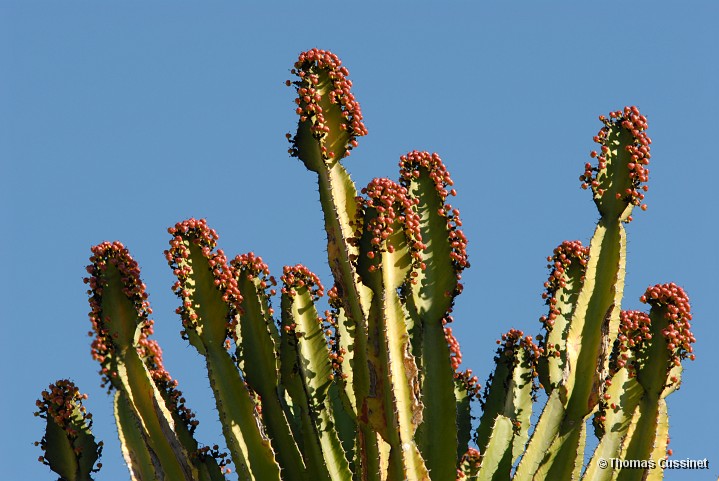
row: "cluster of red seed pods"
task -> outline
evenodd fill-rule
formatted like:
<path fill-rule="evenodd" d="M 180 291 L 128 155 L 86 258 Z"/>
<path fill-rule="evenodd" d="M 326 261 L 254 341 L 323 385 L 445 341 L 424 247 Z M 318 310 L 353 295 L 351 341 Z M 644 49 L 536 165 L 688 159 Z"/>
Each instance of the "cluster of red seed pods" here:
<path fill-rule="evenodd" d="M 459 343 L 455 336 L 453 335 L 452 328 L 448 327 L 444 327 L 444 333 L 445 339 L 449 347 L 450 353 L 450 358 L 452 369 L 456 372 L 460 365 L 462 361 L 462 355 Z"/>
<path fill-rule="evenodd" d="M 467 369 L 463 371 L 456 371 L 454 374 L 454 378 L 462 383 L 470 399 L 470 401 L 480 396 L 481 386 L 477 376 L 473 374 L 472 369 Z"/>
<path fill-rule="evenodd" d="M 315 48 L 301 53 L 291 73 L 299 77 L 299 81 L 294 82 L 286 81 L 287 86 L 294 84 L 298 95 L 295 101 L 297 105 L 296 112 L 300 117 L 301 122 L 310 121 L 312 135 L 321 142 L 322 155 L 325 160 L 333 158 L 336 153 L 328 148 L 322 142 L 333 129 L 347 132 L 348 140 L 344 147 L 344 156 L 349 156 L 352 149 L 357 146 L 357 137 L 367 134 L 360 106 L 351 91 L 352 83 L 348 78 L 349 72 L 341 63 L 340 59 L 333 53 Z M 330 125 L 321 104 L 326 94 L 329 102 L 340 107 L 342 118 L 337 125 Z M 299 157 L 297 145 L 292 139 L 293 146 L 289 151 L 291 155 Z"/>
<path fill-rule="evenodd" d="M 517 354 L 520 349 L 524 351 L 524 359 L 525 367 L 531 368 L 532 381 L 532 393 L 538 389 L 538 384 L 534 381 L 538 376 L 537 367 L 539 358 L 543 355 L 545 349 L 535 343 L 531 336 L 525 336 L 523 330 L 511 329 L 506 333 L 502 334 L 501 338 L 495 342 L 499 345 L 494 359 L 496 364 L 503 363 L 511 363 L 512 368 L 518 366 L 519 360 Z M 484 403 L 489 393 L 490 384 L 488 384 L 484 393 L 484 399 L 480 399 L 480 404 L 484 410 Z"/>
<path fill-rule="evenodd" d="M 444 201 L 449 195 L 456 196 L 455 189 L 446 190 L 454 184 L 449 173 L 438 154 L 426 152 L 412 151 L 400 157 L 400 181 L 401 185 L 408 188 L 413 179 L 419 178 L 422 169 L 426 170 L 430 178 L 435 183 L 435 189 L 444 206 L 438 210 L 438 215 L 446 217 L 448 236 L 452 250 L 450 254 L 457 278 L 461 279 L 461 272 L 469 266 L 467 251 L 467 239 L 460 228 L 462 224 L 459 214 L 459 210 Z M 462 285 L 458 284 L 456 295 L 462 290 Z"/>
<path fill-rule="evenodd" d="M 123 293 L 134 307 L 141 330 L 139 340 L 141 345 L 152 331 L 152 321 L 148 318 L 152 311 L 147 300 L 146 285 L 140 280 L 140 270 L 138 265 L 124 245 L 117 241 L 110 243 L 106 241 L 91 248 L 90 264 L 86 269 L 90 276 L 82 280 L 91 287 L 88 291 L 90 308 L 89 316 L 93 330 L 87 334 L 95 338 L 91 347 L 92 357 L 100 363 L 102 367 L 100 373 L 103 379 L 103 386 L 107 386 L 118 373 L 111 368 L 111 358 L 115 350 L 115 340 L 110 334 L 109 323 L 113 322 L 108 313 L 102 311 L 102 300 L 103 292 L 107 285 L 105 273 L 110 265 L 114 266 L 120 273 Z"/>
<path fill-rule="evenodd" d="M 297 289 L 306 288 L 310 293 L 314 302 L 324 295 L 324 288 L 318 276 L 312 272 L 305 266 L 301 264 L 293 266 L 284 266 L 281 278 L 283 285 L 281 292 L 293 298 L 297 293 Z"/>
<path fill-rule="evenodd" d="M 329 376 L 332 381 L 336 375 L 344 379 L 348 378 L 348 374 L 342 372 L 342 367 L 347 350 L 337 342 L 338 332 L 338 315 L 342 305 L 342 301 L 338 293 L 338 288 L 336 284 L 326 292 L 328 295 L 330 310 L 325 311 L 324 323 L 323 327 L 326 340 L 330 350 L 329 358 L 332 365 L 333 373 Z"/>
<path fill-rule="evenodd" d="M 625 147 L 630 156 L 630 160 L 627 164 L 630 186 L 623 192 L 616 192 L 616 197 L 634 205 L 641 206 L 642 210 L 646 210 L 646 204 L 641 204 L 644 198 L 644 192 L 648 191 L 648 186 L 641 184 L 648 181 L 649 170 L 647 166 L 651 157 L 650 150 L 651 140 L 645 132 L 648 126 L 646 117 L 641 114 L 636 106 L 630 106 L 610 113 L 608 118 L 602 114 L 598 119 L 603 122 L 604 126 L 593 139 L 600 147 L 600 151 L 591 151 L 590 156 L 597 159 L 598 163 L 597 167 L 593 167 L 590 163 L 585 164 L 585 172 L 579 177 L 584 189 L 591 186 L 597 198 L 602 197 L 607 188 L 606 183 L 611 181 L 603 180 L 607 169 L 607 158 L 611 153 L 607 140 L 611 130 L 620 126 L 632 134 L 633 142 Z"/>
<path fill-rule="evenodd" d="M 365 218 L 369 209 L 374 209 L 376 216 L 369 216 L 363 229 L 372 235 L 370 242 L 370 248 L 366 254 L 369 259 L 374 259 L 379 253 L 386 252 L 393 253 L 396 247 L 388 241 L 398 224 L 403 229 L 410 253 L 413 259 L 413 265 L 422 269 L 426 267 L 421 261 L 421 251 L 426 247 L 422 242 L 422 236 L 420 230 L 420 219 L 414 208 L 418 201 L 408 197 L 407 189 L 391 180 L 384 178 L 375 178 L 360 192 L 368 197 L 364 198 L 359 196 L 355 199 L 358 206 L 358 219 Z M 371 272 L 381 267 L 381 263 L 370 265 L 369 269 Z M 359 229 L 356 234 L 358 239 L 361 235 Z M 412 276 L 416 277 L 418 273 L 414 272 Z"/>
<path fill-rule="evenodd" d="M 87 412 L 82 402 L 88 398 L 87 394 L 80 394 L 79 389 L 71 380 L 61 379 L 49 385 L 48 390 L 41 391 L 41 399 L 36 401 L 37 411 L 34 415 L 52 421 L 63 430 L 73 445 L 79 434 L 78 428 L 90 430 L 92 426 L 92 414 Z M 45 436 L 38 442 L 34 442 L 35 446 L 40 446 L 43 452 L 47 452 L 47 440 Z M 82 446 L 74 446 L 75 455 L 82 455 Z M 100 440 L 98 444 L 98 458 L 101 454 L 103 444 Z M 39 456 L 38 461 L 49 466 L 44 456 Z M 99 462 L 93 472 L 97 472 L 103 466 Z"/>
<path fill-rule="evenodd" d="M 197 449 L 192 455 L 195 459 L 196 458 L 202 462 L 209 458 L 213 458 L 216 460 L 221 471 L 226 474 L 231 474 L 232 470 L 229 466 L 232 462 L 227 453 L 219 450 L 220 449 L 218 445 L 213 445 L 212 447 L 208 446 L 204 446 Z"/>
<path fill-rule="evenodd" d="M 283 285 L 281 290 L 282 294 L 294 298 L 297 294 L 298 289 L 305 288 L 310 294 L 314 303 L 324 295 L 324 288 L 318 276 L 313 273 L 305 266 L 301 264 L 293 266 L 284 266 L 281 278 Z M 296 331 L 296 324 L 292 324 L 283 326 L 286 333 L 295 333 L 298 337 L 302 335 Z M 318 318 L 318 322 L 322 322 L 322 318 Z"/>
<path fill-rule="evenodd" d="M 463 480 L 477 472 L 479 470 L 481 463 L 481 453 L 476 449 L 470 447 L 463 455 L 459 464 L 460 468 L 457 469 L 457 481 Z"/>
<path fill-rule="evenodd" d="M 658 284 L 647 289 L 644 295 L 640 297 L 641 302 L 650 304 L 653 309 L 659 309 L 668 321 L 668 325 L 661 333 L 667 341 L 667 348 L 672 355 L 671 360 L 672 365 L 679 365 L 682 359 L 688 358 L 693 361 L 695 358 L 692 345 L 696 340 L 691 330 L 691 308 L 688 297 L 682 288 L 673 283 Z"/>
<path fill-rule="evenodd" d="M 218 237 L 216 231 L 208 227 L 205 219 L 190 219 L 178 223 L 173 227 L 168 228 L 168 233 L 173 236 L 170 242 L 170 249 L 165 251 L 165 257 L 178 280 L 173 285 L 173 291 L 182 300 L 182 304 L 175 312 L 181 316 L 184 329 L 182 333 L 183 339 L 187 337 L 187 329 L 196 329 L 198 316 L 194 308 L 192 298 L 195 288 L 191 281 L 193 267 L 189 261 L 191 244 L 197 246 L 203 256 L 207 261 L 214 280 L 214 286 L 222 295 L 222 299 L 227 305 L 229 309 L 226 331 L 228 340 L 236 336 L 235 329 L 241 309 L 242 297 L 232 270 L 228 265 L 227 259 L 221 248 L 214 251 Z"/>
<path fill-rule="evenodd" d="M 269 267 L 263 261 L 262 257 L 257 256 L 252 252 L 237 256 L 229 263 L 236 276 L 245 275 L 251 280 L 256 280 L 258 285 L 258 292 L 269 305 L 268 314 L 271 316 L 275 313 L 271 305 L 271 296 L 275 296 L 276 292 L 274 288 L 277 284 L 275 277 L 270 275 Z"/>
<path fill-rule="evenodd" d="M 589 259 L 589 247 L 582 246 L 582 242 L 578 241 L 565 241 L 553 250 L 553 255 L 547 257 L 548 264 L 547 267 L 550 271 L 549 278 L 544 284 L 545 292 L 542 293 L 542 297 L 549 307 L 549 311 L 547 315 L 543 315 L 540 320 L 548 333 L 552 330 L 556 319 L 561 313 L 557 306 L 558 302 L 557 293 L 566 286 L 568 275 L 567 271 L 572 264 L 581 266 L 582 272 L 580 282 L 583 281 L 584 271 Z M 559 356 L 559 352 L 555 350 L 552 353 L 550 347 L 547 354 Z"/>

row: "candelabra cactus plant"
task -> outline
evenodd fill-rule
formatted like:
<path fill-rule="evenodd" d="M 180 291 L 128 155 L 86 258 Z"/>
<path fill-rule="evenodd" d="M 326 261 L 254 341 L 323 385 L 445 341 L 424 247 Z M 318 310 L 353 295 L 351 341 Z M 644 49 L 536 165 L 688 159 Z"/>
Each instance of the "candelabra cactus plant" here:
<path fill-rule="evenodd" d="M 121 242 L 105 242 L 93 247 L 88 274 L 94 358 L 100 363 L 103 381 L 114 393 L 115 415 L 124 456 L 133 480 L 221 480 L 234 469 L 239 480 L 385 481 L 638 479 L 648 473 L 636 470 L 600 469 L 598 458 L 655 458 L 667 455 L 668 421 L 665 397 L 679 386 L 682 359 L 693 358 L 689 303 L 683 290 L 671 283 L 651 287 L 641 299 L 652 307 L 649 313 L 621 310 L 626 252 L 625 224 L 645 196 L 650 154 L 646 120 L 634 106 L 610 114 L 596 138 L 598 165 L 586 164 L 581 187 L 590 188 L 601 216 L 588 248 L 577 241 L 562 243 L 548 259 L 550 272 L 543 296 L 550 311 L 540 319 L 545 332 L 533 338 L 513 329 L 500 337 L 494 372 L 482 393 L 472 370 L 460 371 L 461 351 L 450 327 L 454 298 L 462 292 L 461 274 L 469 265 L 459 212 L 446 202 L 455 193 L 449 173 L 438 155 L 415 151 L 401 156 L 399 182 L 378 177 L 358 193 L 342 162 L 367 131 L 346 70 L 334 54 L 315 49 L 301 54 L 293 70 L 299 124 L 288 151 L 317 176 L 328 241 L 328 260 L 335 281 L 328 293 L 330 309 L 319 315 L 317 301 L 326 292 L 319 278 L 303 265 L 286 266 L 281 276 L 279 319 L 272 306 L 277 283 L 260 257 L 251 252 L 229 260 L 216 245 L 219 236 L 203 220 L 189 219 L 168 229 L 171 239 L 166 258 L 177 279 L 173 288 L 180 300 L 183 337 L 204 357 L 229 455 L 199 445 L 193 436 L 197 422 L 164 364 L 159 346 L 151 338 L 153 322 L 139 268 Z M 90 480 L 102 447 L 94 439 L 76 386 L 63 379 L 44 392 L 37 413 L 48 420 L 41 460 L 67 480 Z M 599 442 L 585 470 L 585 447 L 590 417 Z M 548 399 L 533 431 L 529 422 L 539 389 L 545 390 Z M 473 431 L 470 406 L 476 398 L 483 409 L 478 427 Z M 661 479 L 661 469 L 647 474 Z"/>

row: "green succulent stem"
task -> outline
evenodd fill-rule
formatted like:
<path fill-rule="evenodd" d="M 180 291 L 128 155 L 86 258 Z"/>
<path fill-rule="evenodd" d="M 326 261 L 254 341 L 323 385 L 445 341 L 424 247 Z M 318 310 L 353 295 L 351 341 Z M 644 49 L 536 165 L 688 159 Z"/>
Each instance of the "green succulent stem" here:
<path fill-rule="evenodd" d="M 297 388 L 290 391 L 294 403 L 302 412 L 302 417 L 312 421 L 306 424 L 305 447 L 309 442 L 314 444 L 312 452 L 316 454 L 311 465 L 317 472 L 313 478 L 339 481 L 351 479 L 352 475 L 348 462 L 335 427 L 332 405 L 329 398 L 329 389 L 334 378 L 323 330 L 308 287 L 300 287 L 294 294 L 284 293 L 282 300 L 283 326 L 283 335 L 289 339 L 281 345 L 290 352 L 283 355 L 283 361 L 290 365 L 283 366 L 286 382 L 293 383 L 288 377 L 294 377 Z"/>

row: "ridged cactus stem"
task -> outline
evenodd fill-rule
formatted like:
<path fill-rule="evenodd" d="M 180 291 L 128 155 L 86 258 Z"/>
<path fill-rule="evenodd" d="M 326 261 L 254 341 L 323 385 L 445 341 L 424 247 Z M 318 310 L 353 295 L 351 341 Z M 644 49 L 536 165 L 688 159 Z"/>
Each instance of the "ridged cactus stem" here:
<path fill-rule="evenodd" d="M 419 234 L 424 246 L 420 253 L 420 268 L 413 271 L 415 284 L 406 289 L 406 306 L 409 316 L 408 325 L 412 342 L 412 352 L 419 366 L 423 409 L 423 422 L 418 428 L 416 439 L 434 481 L 448 479 L 456 472 L 457 460 L 452 458 L 458 447 L 458 432 L 456 424 L 446 422 L 446 413 L 456 409 L 456 399 L 453 393 L 455 372 L 458 368 L 461 356 L 456 342 L 451 345 L 448 341 L 452 329 L 444 326 L 450 322 L 454 298 L 463 290 L 459 280 L 464 269 L 468 266 L 465 237 L 460 227 L 459 211 L 446 202 L 448 196 L 456 194 L 451 177 L 440 157 L 435 153 L 412 151 L 400 158 L 400 183 L 407 188 L 408 194 L 415 202 L 414 209 L 419 220 Z"/>
<path fill-rule="evenodd" d="M 484 453 L 495 435 L 495 426 L 503 426 L 495 420 L 501 417 L 511 421 L 513 430 L 510 442 L 506 447 L 508 453 L 501 455 L 501 460 L 493 470 L 499 478 L 509 478 L 513 464 L 523 451 L 528 438 L 534 395 L 537 387 L 535 383 L 537 362 L 543 350 L 535 344 L 530 336 L 524 336 L 524 332 L 513 329 L 502 335 L 502 339 L 497 341 L 500 345 L 495 356 L 496 369 L 486 387 L 484 399 L 482 403 L 483 413 L 475 437 L 480 452 Z M 500 449 L 496 445 L 492 448 L 496 451 Z M 484 463 L 484 454 L 481 461 Z"/>
<path fill-rule="evenodd" d="M 414 439 L 415 432 L 422 419 L 422 406 L 419 397 L 418 369 L 411 351 L 409 335 L 398 290 L 410 282 L 412 272 L 419 267 L 419 252 L 422 247 L 418 215 L 411 209 L 416 202 L 409 199 L 405 188 L 388 179 L 374 179 L 362 192 L 368 199 L 359 199 L 364 203 L 361 211 L 364 222 L 360 242 L 359 271 L 364 283 L 374 292 L 368 324 L 369 349 L 368 363 L 372 378 L 371 388 L 366 398 L 362 400 L 361 419 L 369 422 L 391 447 L 389 481 L 399 481 L 406 479 L 429 480 L 429 474 Z"/>
<path fill-rule="evenodd" d="M 303 435 L 304 446 L 314 454 L 308 461 L 308 468 L 314 471 L 312 478 L 336 481 L 351 480 L 352 474 L 334 424 L 333 407 L 329 398 L 329 390 L 335 379 L 329 350 L 326 340 L 321 318 L 317 314 L 314 303 L 323 293 L 323 288 L 318 278 L 301 264 L 293 267 L 285 267 L 282 279 L 284 285 L 282 289 L 282 336 L 287 339 L 282 342 L 282 364 L 283 380 L 289 387 L 296 386 L 288 391 L 292 397 L 294 406 L 300 409 L 302 418 L 310 421 Z"/>
<path fill-rule="evenodd" d="M 279 354 L 280 337 L 272 315 L 274 311 L 270 305 L 270 297 L 276 293 L 274 287 L 276 283 L 274 277 L 269 275 L 269 269 L 262 259 L 251 252 L 237 257 L 230 262 L 242 296 L 240 321 L 236 326 L 237 347 L 236 354 L 245 379 L 260 398 L 264 421 L 279 463 L 283 470 L 283 479 L 287 481 L 298 481 L 310 479 L 300 450 L 293 436 L 291 427 L 287 416 L 288 408 L 280 391 Z"/>
<path fill-rule="evenodd" d="M 130 472 L 130 481 L 141 481 L 157 479 L 156 472 L 161 470 L 156 454 L 150 449 L 144 438 L 140 422 L 127 398 L 121 391 L 117 391 L 114 396 L 114 414 L 118 430 L 122 454 Z"/>

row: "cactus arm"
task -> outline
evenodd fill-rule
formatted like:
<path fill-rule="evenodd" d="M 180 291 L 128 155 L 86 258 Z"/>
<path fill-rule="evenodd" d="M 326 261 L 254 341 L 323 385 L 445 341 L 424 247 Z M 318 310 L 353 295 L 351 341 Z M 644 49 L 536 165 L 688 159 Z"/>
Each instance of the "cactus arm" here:
<path fill-rule="evenodd" d="M 611 385 L 606 389 L 606 394 L 614 401 L 604 410 L 594 416 L 604 416 L 602 432 L 598 436 L 600 440 L 588 464 L 582 480 L 589 481 L 609 481 L 612 477 L 613 469 L 601 468 L 598 464 L 599 459 L 608 460 L 612 458 L 618 458 L 621 449 L 622 443 L 626 436 L 637 405 L 643 393 L 641 386 L 637 383 L 635 378 L 629 377 L 629 371 L 623 367 L 610 378 Z"/>
<path fill-rule="evenodd" d="M 586 440 L 586 423 L 581 423 L 577 428 L 562 429 L 555 439 L 543 460 L 533 479 L 550 481 L 555 480 L 561 480 L 578 479 L 573 476 L 578 476 L 583 466 L 583 457 Z"/>
<path fill-rule="evenodd" d="M 122 454 L 128 467 L 132 481 L 148 481 L 160 479 L 161 468 L 155 454 L 150 448 L 144 436 L 140 423 L 126 397 L 119 389 L 114 395 L 114 414 L 118 428 L 118 432 Z"/>
<path fill-rule="evenodd" d="M 348 72 L 336 55 L 316 49 L 301 53 L 293 71 L 301 79 L 293 84 L 297 87 L 297 112 L 300 118 L 296 135 L 291 140 L 290 154 L 302 160 L 307 168 L 318 175 L 320 199 L 324 214 L 328 241 L 329 264 L 344 305 L 346 316 L 344 320 L 354 335 L 353 339 L 339 338 L 339 344 L 349 352 L 348 360 L 352 373 L 352 382 L 347 383 L 346 390 L 350 401 L 366 398 L 371 380 L 366 356 L 367 344 L 367 318 L 372 292 L 359 282 L 353 261 L 358 255 L 357 247 L 349 243 L 355 231 L 356 202 L 356 188 L 339 160 L 348 155 L 357 142 L 356 138 L 366 134 L 359 105 L 350 91 L 351 83 L 347 78 Z M 375 434 L 368 424 L 360 422 L 357 442 L 366 461 L 358 463 L 361 469 L 374 464 L 379 457 Z M 360 473 L 362 479 L 379 479 L 373 467 L 367 472 Z M 351 353 L 348 347 L 351 343 L 354 349 Z M 354 404 L 356 416 L 360 412 Z"/>
<path fill-rule="evenodd" d="M 420 266 L 419 255 L 422 245 L 419 239 L 419 218 L 411 207 L 417 202 L 409 199 L 405 188 L 388 179 L 374 179 L 362 192 L 368 196 L 362 202 L 363 229 L 359 237 L 360 251 L 358 270 L 364 283 L 372 289 L 373 295 L 368 324 L 369 343 L 368 362 L 372 376 L 372 389 L 362 403 L 361 416 L 366 419 L 391 447 L 389 480 L 402 479 L 429 480 L 428 472 L 414 439 L 416 429 L 422 420 L 422 407 L 419 397 L 418 369 L 411 351 L 409 335 L 399 291 L 410 283 L 411 273 Z"/>
<path fill-rule="evenodd" d="M 622 456 L 627 459 L 648 460 L 655 451 L 657 444 L 666 443 L 666 437 L 663 433 L 657 443 L 656 436 L 664 429 L 667 422 L 666 413 L 661 413 L 662 400 L 677 388 L 681 381 L 681 360 L 691 355 L 694 337 L 690 329 L 691 314 L 688 298 L 682 289 L 674 284 L 662 284 L 648 288 L 641 300 L 651 305 L 648 326 L 640 324 L 631 337 L 626 341 L 634 351 L 635 360 L 631 367 L 644 393 L 633 416 L 631 429 L 624 441 Z M 649 470 L 621 469 L 615 478 L 620 481 L 639 479 L 637 475 Z"/>
<path fill-rule="evenodd" d="M 39 457 L 39 461 L 47 465 L 65 481 L 92 481 L 91 474 L 98 471 L 102 467 L 101 463 L 96 464 L 101 455 L 103 442 L 96 442 L 91 430 L 92 426 L 91 415 L 87 413 L 82 401 L 88 397 L 81 394 L 73 382 L 63 379 L 51 384 L 47 390 L 42 392 L 42 398 L 35 403 L 39 410 L 34 414 L 46 420 L 46 431 L 41 441 L 34 444 L 41 447 L 44 455 Z"/>
<path fill-rule="evenodd" d="M 508 479 L 513 463 L 524 449 L 528 436 L 535 387 L 536 365 L 541 351 L 532 341 L 530 336 L 524 337 L 523 331 L 511 330 L 502 336 L 495 360 L 497 367 L 486 388 L 482 414 L 475 438 L 481 453 L 485 452 L 490 441 L 494 435 L 493 430 L 496 424 L 495 420 L 499 416 L 512 420 L 514 430 L 509 449 L 509 454 L 498 467 L 498 474 Z"/>
<path fill-rule="evenodd" d="M 511 469 L 512 446 L 511 447 L 514 436 L 514 426 L 512 421 L 507 417 L 500 414 L 495 419 L 491 430 L 492 434 L 488 440 L 485 450 L 482 454 L 482 460 L 476 477 L 476 481 L 497 481 L 509 479 L 509 471 L 500 467 L 509 463 Z"/>
<path fill-rule="evenodd" d="M 185 334 L 200 353 L 205 356 L 210 384 L 213 391 L 227 444 L 238 472 L 242 479 L 280 480 L 280 468 L 277 463 L 269 440 L 263 431 L 256 409 L 255 403 L 233 360 L 226 348 L 228 336 L 232 336 L 240 308 L 241 296 L 232 272 L 222 251 L 213 252 L 218 235 L 208 228 L 204 220 L 189 219 L 168 230 L 173 236 L 170 250 L 165 252 L 167 259 L 178 279 L 174 286 L 175 291 L 182 301 L 182 306 L 176 311 L 181 315 Z"/>
<path fill-rule="evenodd" d="M 570 325 L 567 337 L 567 379 L 562 386 L 562 392 L 567 394 L 567 417 L 573 420 L 581 419 L 589 414 L 598 400 L 595 390 L 605 372 L 608 356 L 603 354 L 610 341 L 616 337 L 624 279 L 624 267 L 626 260 L 626 236 L 624 228 L 618 219 L 612 220 L 601 219 L 596 229 L 590 247 L 590 257 L 585 278 Z"/>
<path fill-rule="evenodd" d="M 471 401 L 475 397 L 474 392 L 470 390 L 465 381 L 462 377 L 457 377 L 454 382 L 456 387 L 454 388 L 457 418 L 456 423 L 458 444 L 457 448 L 456 459 L 461 460 L 462 456 L 466 453 L 469 448 L 469 442 L 472 436 L 471 432 L 472 428 Z"/>
<path fill-rule="evenodd" d="M 321 295 L 323 290 L 318 278 L 303 266 L 299 265 L 292 268 L 286 267 L 283 274 L 282 319 L 283 336 L 295 337 L 284 345 L 294 352 L 285 358 L 293 359 L 291 374 L 299 379 L 302 388 L 289 393 L 293 396 L 293 400 L 301 409 L 305 417 L 312 420 L 312 430 L 305 433 L 307 442 L 318 441 L 322 458 L 317 465 L 324 465 L 326 472 L 326 479 L 337 481 L 351 479 L 352 474 L 338 435 L 335 429 L 332 406 L 328 397 L 328 390 L 334 379 L 333 369 L 330 359 L 330 354 L 322 324 L 314 305 L 314 300 Z"/>
<path fill-rule="evenodd" d="M 262 259 L 251 253 L 235 257 L 231 262 L 242 298 L 241 304 L 242 314 L 236 327 L 237 349 L 237 357 L 246 381 L 260 397 L 264 422 L 266 426 L 278 461 L 283 471 L 283 479 L 290 481 L 298 481 L 306 479 L 305 465 L 298 446 L 293 437 L 283 400 L 280 396 L 279 363 L 278 347 L 280 342 L 279 333 L 272 317 L 273 311 L 269 303 L 270 295 L 274 294 L 274 290 L 266 291 L 275 284 L 274 278 L 269 276 L 269 269 Z"/>
<path fill-rule="evenodd" d="M 301 79 L 295 83 L 298 93 L 297 112 L 300 116 L 297 133 L 292 140 L 291 154 L 301 159 L 307 168 L 318 175 L 320 201 L 324 214 L 328 243 L 328 260 L 342 299 L 345 303 L 346 321 L 350 323 L 355 331 L 354 341 L 357 355 L 362 356 L 366 341 L 366 319 L 370 301 L 371 292 L 359 282 L 352 259 L 358 255 L 358 248 L 349 241 L 354 237 L 357 207 L 355 199 L 357 194 L 355 186 L 346 170 L 339 161 L 357 144 L 356 138 L 366 134 L 359 105 L 350 92 L 351 82 L 347 78 L 348 72 L 337 57 L 329 52 L 314 49 L 301 53 L 293 71 Z M 365 386 L 368 382 L 364 359 L 358 359 L 353 369 L 359 376 L 358 387 Z"/>
<path fill-rule="evenodd" d="M 456 407 L 456 400 L 453 394 L 454 376 L 460 354 L 452 358 L 444 327 L 449 317 L 455 296 L 462 290 L 458 281 L 464 268 L 468 266 L 466 250 L 466 238 L 458 228 L 461 224 L 458 211 L 445 202 L 447 196 L 455 192 L 446 190 L 453 182 L 438 154 L 413 151 L 400 158 L 400 183 L 407 188 L 410 197 L 416 200 L 414 207 L 420 222 L 419 228 L 422 241 L 425 245 L 419 254 L 424 269 L 417 269 L 415 280 L 407 305 L 410 315 L 409 327 L 412 338 L 413 353 L 421 367 L 422 374 L 420 378 L 423 408 L 423 421 L 417 432 L 416 439 L 433 479 L 449 479 L 456 471 L 456 463 L 452 455 L 458 451 L 457 426 L 446 422 L 446 414 Z M 432 441 L 437 439 L 442 439 L 440 443 Z"/>
<path fill-rule="evenodd" d="M 85 280 L 92 287 L 90 301 L 92 310 L 90 316 L 97 337 L 93 343 L 92 354 L 103 366 L 102 371 L 105 383 L 123 391 L 128 401 L 136 412 L 152 449 L 160 461 L 164 475 L 172 480 L 193 479 L 198 475 L 190 460 L 190 453 L 182 444 L 178 436 L 174 419 L 152 377 L 150 370 L 143 359 L 147 338 L 152 329 L 152 322 L 148 318 L 150 311 L 144 285 L 139 278 L 139 269 L 127 250 L 120 242 L 105 242 L 92 248 L 92 265 L 87 268 L 92 277 Z"/>
<path fill-rule="evenodd" d="M 647 180 L 648 170 L 644 166 L 649 163 L 649 145 L 651 141 L 645 132 L 647 127 L 646 118 L 640 115 L 637 107 L 626 107 L 621 111 L 611 112 L 610 119 L 600 116 L 604 126 L 594 139 L 601 147 L 601 152 L 592 152 L 591 156 L 598 158 L 598 165 L 595 169 L 589 164 L 585 164 L 584 182 L 583 187 L 591 186 L 595 202 L 601 215 L 590 246 L 590 256 L 584 281 L 574 310 L 567 337 L 567 365 L 568 379 L 562 384 L 568 398 L 567 405 L 568 416 L 575 420 L 591 412 L 597 400 L 595 389 L 606 374 L 608 357 L 602 354 L 604 346 L 616 338 L 619 325 L 619 315 L 623 291 L 626 260 L 626 234 L 622 223 L 631 221 L 632 208 L 645 198 L 640 189 L 647 190 L 641 184 Z"/>
<path fill-rule="evenodd" d="M 548 394 L 562 382 L 564 369 L 566 365 L 566 339 L 571 319 L 584 278 L 589 254 L 589 248 L 582 246 L 581 241 L 565 241 L 554 250 L 553 255 L 547 258 L 550 271 L 549 279 L 545 284 L 546 291 L 542 295 L 549 307 L 549 313 L 540 319 L 547 332 L 540 344 L 545 350 L 538 363 L 539 380 Z"/>
<path fill-rule="evenodd" d="M 550 394 L 532 435 L 515 473 L 513 479 L 517 481 L 529 481 L 533 479 L 533 475 L 539 467 L 553 441 L 559 432 L 559 427 L 565 414 L 564 404 L 560 398 L 559 390 L 554 390 Z"/>

